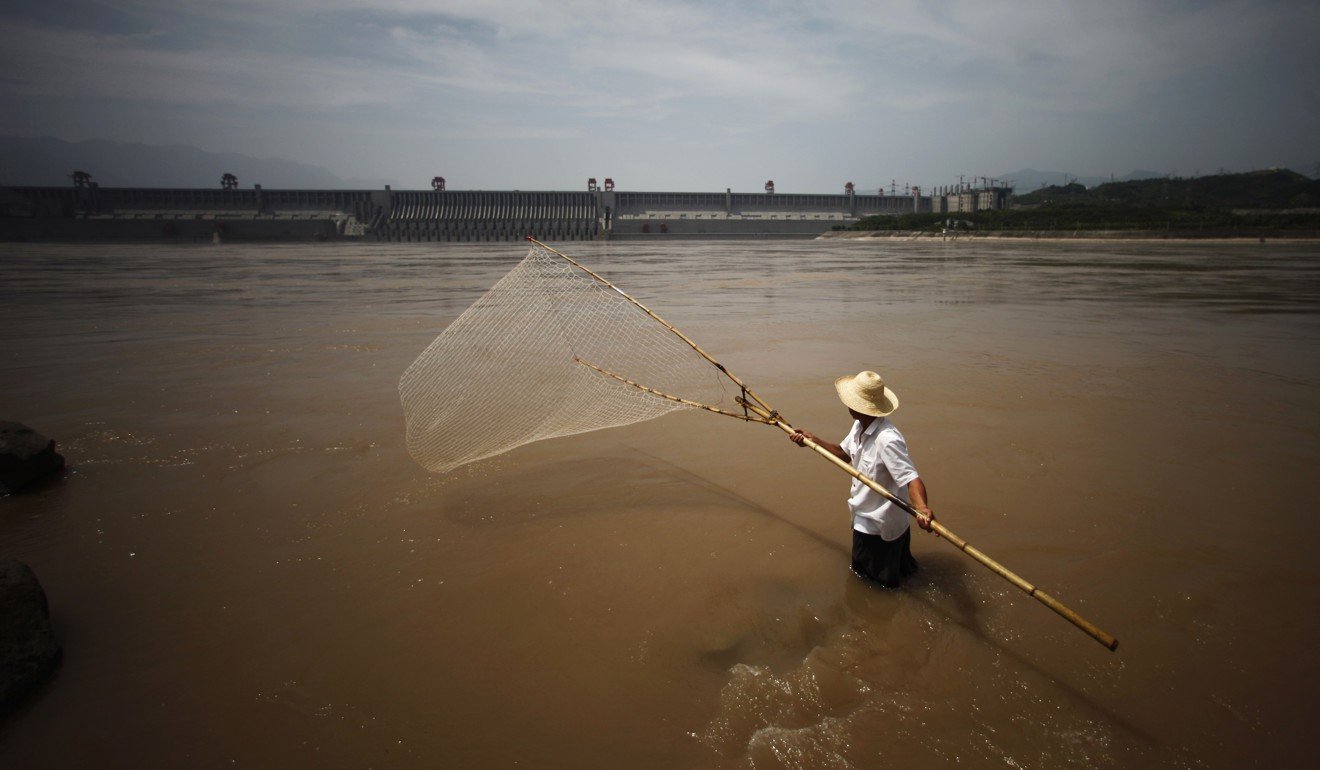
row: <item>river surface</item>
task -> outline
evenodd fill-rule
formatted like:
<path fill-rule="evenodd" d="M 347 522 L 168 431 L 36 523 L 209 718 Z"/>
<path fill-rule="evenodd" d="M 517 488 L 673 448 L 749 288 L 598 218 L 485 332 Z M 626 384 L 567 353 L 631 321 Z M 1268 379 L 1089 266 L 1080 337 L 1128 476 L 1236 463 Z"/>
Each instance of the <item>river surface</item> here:
<path fill-rule="evenodd" d="M 850 426 L 831 381 L 862 369 L 878 369 L 903 400 L 895 416 L 943 524 L 1120 639 L 1114 654 L 937 537 L 913 532 L 921 573 L 897 592 L 870 587 L 848 573 L 847 477 L 773 428 L 685 410 L 650 422 L 536 443 L 437 477 L 407 456 L 397 386 L 400 373 L 441 330 L 526 253 L 524 245 L 0 246 L 0 418 L 19 420 L 56 439 L 70 466 L 62 481 L 0 500 L 0 554 L 29 562 L 44 584 L 65 658 L 55 678 L 0 726 L 0 767 L 971 768 L 1307 767 L 1320 759 L 1314 711 L 1320 679 L 1320 246 L 1309 244 L 814 242 L 571 243 L 563 246 L 695 338 L 795 424 L 838 441 Z"/>

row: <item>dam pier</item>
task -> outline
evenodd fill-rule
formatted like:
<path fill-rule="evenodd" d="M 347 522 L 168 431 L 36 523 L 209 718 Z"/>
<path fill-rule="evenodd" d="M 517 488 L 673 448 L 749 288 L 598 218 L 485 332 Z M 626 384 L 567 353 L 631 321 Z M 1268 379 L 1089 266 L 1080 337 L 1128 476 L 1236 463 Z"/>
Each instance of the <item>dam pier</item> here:
<path fill-rule="evenodd" d="M 841 194 L 777 194 L 769 181 L 765 193 L 721 192 L 637 192 L 595 187 L 594 179 L 586 191 L 502 191 L 446 190 L 440 179 L 436 190 L 317 190 L 209 188 L 113 188 L 90 183 L 67 187 L 0 187 L 0 241 L 263 241 L 364 240 L 391 242 L 470 242 L 519 240 L 529 234 L 552 241 L 666 238 L 812 238 L 869 216 L 968 211 L 1007 207 L 1012 188 L 953 189 L 924 194 L 916 187 L 902 194 L 857 194 L 849 187 Z"/>

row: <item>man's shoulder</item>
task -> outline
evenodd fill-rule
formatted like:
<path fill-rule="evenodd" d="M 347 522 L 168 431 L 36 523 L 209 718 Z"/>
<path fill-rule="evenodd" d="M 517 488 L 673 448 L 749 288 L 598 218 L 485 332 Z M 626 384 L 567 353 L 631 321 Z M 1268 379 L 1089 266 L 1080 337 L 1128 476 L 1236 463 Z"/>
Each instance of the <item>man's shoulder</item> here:
<path fill-rule="evenodd" d="M 876 437 L 878 441 L 905 441 L 903 434 L 897 426 L 891 420 L 885 418 L 876 432 Z"/>

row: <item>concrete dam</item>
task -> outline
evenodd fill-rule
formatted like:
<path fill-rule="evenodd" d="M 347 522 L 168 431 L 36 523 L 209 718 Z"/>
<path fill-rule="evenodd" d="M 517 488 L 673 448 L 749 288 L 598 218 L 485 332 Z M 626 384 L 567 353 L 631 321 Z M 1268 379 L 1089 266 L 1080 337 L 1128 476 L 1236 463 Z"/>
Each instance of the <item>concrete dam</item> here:
<path fill-rule="evenodd" d="M 547 241 L 685 238 L 810 238 L 873 215 L 974 210 L 1004 207 L 1012 190 L 1002 188 L 931 195 L 799 194 L 755 193 L 588 191 L 332 190 L 103 188 L 93 184 L 75 187 L 0 187 L 0 241 L 56 241 L 369 240 L 390 242 L 513 241 L 529 234 Z"/>

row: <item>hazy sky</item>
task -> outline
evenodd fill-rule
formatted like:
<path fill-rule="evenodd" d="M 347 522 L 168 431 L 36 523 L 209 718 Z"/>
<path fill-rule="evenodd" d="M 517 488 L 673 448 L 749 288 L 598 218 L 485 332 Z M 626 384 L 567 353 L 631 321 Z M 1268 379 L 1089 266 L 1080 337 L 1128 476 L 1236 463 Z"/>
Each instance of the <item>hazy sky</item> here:
<path fill-rule="evenodd" d="M 1091 175 L 1123 174 L 1137 168 L 1181 174 L 1285 166 L 1309 172 L 1320 156 L 1320 3 L 1259 0 L 1188 2 L 1020 0 L 1005 1 L 833 2 L 632 2 L 628 0 L 375 0 L 148 0 L 7 2 L 0 26 L 0 134 L 187 144 L 211 151 L 284 158 L 320 165 L 343 177 L 387 178 L 402 187 L 424 187 L 439 173 L 456 189 L 579 189 L 589 176 L 615 178 L 621 189 L 757 191 L 770 178 L 781 192 L 836 192 L 849 180 L 865 188 L 896 180 L 927 186 L 1030 167 Z"/>

